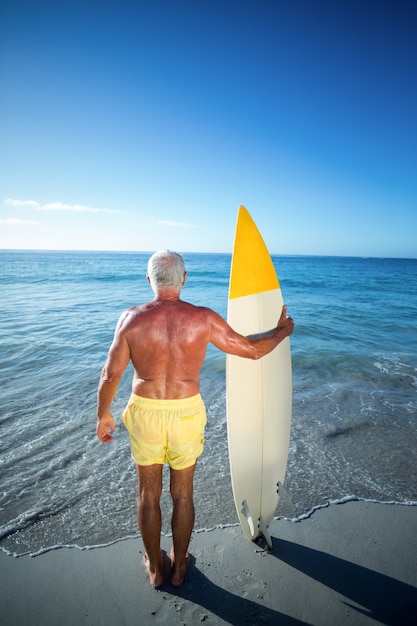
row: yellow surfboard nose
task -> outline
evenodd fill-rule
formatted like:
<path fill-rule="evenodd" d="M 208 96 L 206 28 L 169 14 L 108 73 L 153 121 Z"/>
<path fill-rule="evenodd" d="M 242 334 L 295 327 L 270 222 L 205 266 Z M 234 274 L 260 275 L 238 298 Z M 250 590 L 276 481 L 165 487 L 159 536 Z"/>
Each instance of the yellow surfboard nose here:
<path fill-rule="evenodd" d="M 269 253 L 261 235 L 245 206 L 240 206 L 238 212 L 233 255 L 232 259 L 229 292 L 229 299 L 237 298 L 279 288 L 279 283 L 276 272 Z"/>

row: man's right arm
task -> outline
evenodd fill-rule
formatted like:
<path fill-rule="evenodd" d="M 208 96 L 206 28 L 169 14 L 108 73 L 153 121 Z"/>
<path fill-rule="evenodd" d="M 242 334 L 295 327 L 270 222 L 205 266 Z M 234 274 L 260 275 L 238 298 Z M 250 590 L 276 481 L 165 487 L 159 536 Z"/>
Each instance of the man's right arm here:
<path fill-rule="evenodd" d="M 102 370 L 99 383 L 97 397 L 97 425 L 96 429 L 97 437 L 104 443 L 112 441 L 111 430 L 115 429 L 114 421 L 110 411 L 110 407 L 115 396 L 122 375 L 130 360 L 130 349 L 127 341 L 122 332 L 122 323 L 125 317 L 124 313 L 119 320 L 116 329 L 113 341 L 108 354 L 106 362 Z"/>
<path fill-rule="evenodd" d="M 287 316 L 287 307 L 283 306 L 282 312 L 276 328 L 255 335 L 251 335 L 246 337 L 234 331 L 226 321 L 216 313 L 212 312 L 210 316 L 211 329 L 210 342 L 225 353 L 255 360 L 261 358 L 273 350 L 279 343 L 293 332 L 294 323 L 291 317 Z"/>

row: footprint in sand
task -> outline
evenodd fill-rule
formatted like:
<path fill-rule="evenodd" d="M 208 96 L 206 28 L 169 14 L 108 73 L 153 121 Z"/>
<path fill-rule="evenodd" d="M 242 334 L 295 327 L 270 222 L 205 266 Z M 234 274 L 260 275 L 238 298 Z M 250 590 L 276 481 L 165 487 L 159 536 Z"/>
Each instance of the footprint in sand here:
<path fill-rule="evenodd" d="M 216 555 L 218 564 L 222 564 L 223 563 L 224 555 L 224 546 L 220 544 L 214 546 L 215 555 Z"/>

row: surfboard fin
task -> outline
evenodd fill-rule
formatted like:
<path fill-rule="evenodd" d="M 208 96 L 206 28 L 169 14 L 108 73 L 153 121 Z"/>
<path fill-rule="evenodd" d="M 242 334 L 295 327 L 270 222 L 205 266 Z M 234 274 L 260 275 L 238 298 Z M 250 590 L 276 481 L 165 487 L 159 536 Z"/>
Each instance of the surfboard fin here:
<path fill-rule="evenodd" d="M 272 550 L 273 547 L 272 540 L 267 527 L 264 520 L 261 515 L 258 521 L 258 527 L 260 534 L 255 541 L 259 546 L 266 550 Z M 266 547 L 264 544 L 266 541 Z"/>
<path fill-rule="evenodd" d="M 250 532 L 253 538 L 253 542 L 257 544 L 261 548 L 264 550 L 272 550 L 273 547 L 272 540 L 267 527 L 264 520 L 261 515 L 258 519 L 258 523 L 257 527 L 258 533 L 255 538 L 255 527 L 252 515 L 246 500 L 242 501 L 242 507 L 241 512 L 245 517 L 249 526 Z"/>
<path fill-rule="evenodd" d="M 248 523 L 251 535 L 253 536 L 255 533 L 255 529 L 253 519 L 249 508 L 246 500 L 245 499 L 242 503 L 242 507 L 241 512 L 245 517 Z"/>

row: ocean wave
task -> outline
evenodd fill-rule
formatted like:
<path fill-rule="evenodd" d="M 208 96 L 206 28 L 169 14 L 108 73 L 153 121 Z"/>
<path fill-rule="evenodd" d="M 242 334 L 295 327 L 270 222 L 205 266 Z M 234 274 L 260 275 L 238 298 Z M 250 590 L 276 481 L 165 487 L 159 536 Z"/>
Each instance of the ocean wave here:
<path fill-rule="evenodd" d="M 312 507 L 309 511 L 299 516 L 291 518 L 283 516 L 274 517 L 274 520 L 278 520 L 282 519 L 286 521 L 297 523 L 310 518 L 316 511 L 326 508 L 332 505 L 338 505 L 345 504 L 349 502 L 366 502 L 374 504 L 389 505 L 412 506 L 417 506 L 417 501 L 409 500 L 403 501 L 389 500 L 387 501 L 360 497 L 353 495 L 349 495 L 338 499 L 330 499 L 323 503 Z"/>
<path fill-rule="evenodd" d="M 313 507 L 307 512 L 297 517 L 293 518 L 281 516 L 277 516 L 272 519 L 275 521 L 284 521 L 294 523 L 299 523 L 311 518 L 318 510 L 324 509 L 334 505 L 342 505 L 351 502 L 365 502 L 373 504 L 385 505 L 410 506 L 417 506 L 417 501 L 397 501 L 393 500 L 387 501 L 363 498 L 353 495 L 349 495 L 342 498 L 331 500 Z M 0 550 L 7 555 L 17 558 L 24 556 L 37 557 L 52 551 L 63 549 L 74 549 L 82 551 L 99 549 L 108 547 L 126 541 L 139 538 L 141 533 L 137 533 L 129 535 L 113 540 L 109 542 L 83 546 L 75 543 L 67 544 L 59 544 L 43 547 L 36 551 L 28 551 L 21 553 L 17 553 L 0 546 Z M 239 527 L 240 523 L 219 524 L 206 528 L 193 529 L 193 534 L 197 534 L 208 533 L 229 528 Z M 173 533 L 161 533 L 162 536 L 171 537 Z"/>
<path fill-rule="evenodd" d="M 2 309 L 0 317 L 2 392 L 2 466 L 1 519 L 5 533 L 1 548 L 14 552 L 34 553 L 52 545 L 102 545 L 132 533 L 136 527 L 137 479 L 130 456 L 128 437 L 119 419 L 130 393 L 132 370 L 125 373 L 112 408 L 118 426 L 112 446 L 101 446 L 95 437 L 95 407 L 98 378 L 121 310 L 153 296 L 145 277 L 148 253 L 22 253 L 2 253 Z M 307 513 L 314 504 L 350 493 L 380 501 L 414 501 L 417 490 L 417 409 L 416 405 L 417 365 L 413 343 L 417 310 L 415 276 L 416 262 L 298 257 L 275 257 L 276 265 L 286 301 L 297 326 L 291 340 L 293 359 L 293 418 L 286 486 L 296 504 L 293 512 L 285 501 L 277 512 L 291 519 Z M 200 381 L 208 415 L 205 451 L 197 466 L 195 481 L 196 527 L 205 529 L 236 522 L 228 459 L 223 354 L 210 347 Z M 191 255 L 187 256 L 188 274 L 184 299 L 212 307 L 225 317 L 231 255 Z M 163 505 L 164 531 L 169 531 L 171 504 L 169 492 Z"/>
<path fill-rule="evenodd" d="M 35 525 L 42 520 L 56 516 L 63 510 L 67 508 L 67 504 L 63 502 L 60 506 L 56 506 L 52 508 L 41 509 L 41 508 L 26 512 L 20 515 L 14 519 L 10 520 L 8 524 L 0 528 L 0 541 L 23 530 Z"/>

